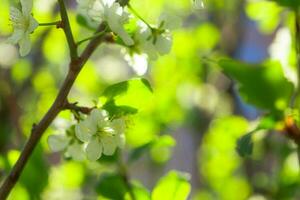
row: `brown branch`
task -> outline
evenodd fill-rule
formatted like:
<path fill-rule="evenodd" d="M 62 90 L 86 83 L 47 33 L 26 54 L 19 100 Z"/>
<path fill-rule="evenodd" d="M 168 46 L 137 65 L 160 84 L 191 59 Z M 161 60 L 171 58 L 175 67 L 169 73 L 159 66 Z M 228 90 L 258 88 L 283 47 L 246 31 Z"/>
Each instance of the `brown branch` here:
<path fill-rule="evenodd" d="M 105 37 L 97 37 L 91 40 L 83 52 L 80 57 L 75 60 L 71 60 L 68 73 L 63 84 L 60 89 L 58 94 L 54 102 L 46 114 L 42 119 L 37 125 L 33 127 L 31 134 L 20 156 L 8 176 L 4 181 L 0 189 L 0 200 L 6 199 L 12 189 L 18 180 L 27 162 L 40 139 L 43 134 L 48 127 L 51 123 L 64 107 L 68 95 L 76 79 L 82 68 L 87 61 L 100 43 Z M 97 32 L 101 31 L 105 29 L 105 25 L 101 24 L 98 29 Z M 66 26 L 63 27 L 65 30 Z"/>
<path fill-rule="evenodd" d="M 70 25 L 68 16 L 66 8 L 64 1 L 65 0 L 58 0 L 59 5 L 60 9 L 60 13 L 61 17 L 62 20 L 60 24 L 57 25 L 58 28 L 63 28 L 64 32 L 66 36 L 69 47 L 70 53 L 70 57 L 72 61 L 76 60 L 78 57 L 77 46 L 72 33 L 71 27 Z"/>

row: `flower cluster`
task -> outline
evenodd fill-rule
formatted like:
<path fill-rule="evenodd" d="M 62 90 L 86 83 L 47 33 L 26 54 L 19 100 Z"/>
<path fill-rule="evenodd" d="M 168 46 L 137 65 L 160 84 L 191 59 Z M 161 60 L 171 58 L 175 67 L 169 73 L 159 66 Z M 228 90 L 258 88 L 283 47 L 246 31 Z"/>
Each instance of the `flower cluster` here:
<path fill-rule="evenodd" d="M 92 161 L 96 161 L 100 158 L 102 154 L 110 156 L 114 154 L 117 148 L 123 148 L 125 144 L 125 137 L 124 132 L 125 128 L 125 124 L 124 120 L 120 118 L 118 119 L 110 120 L 106 111 L 98 109 L 93 109 L 90 115 L 84 120 L 80 122 L 68 131 L 66 135 L 51 135 L 48 139 L 48 143 L 51 150 L 55 152 L 60 151 L 65 151 L 66 157 L 71 157 L 75 160 L 83 160 L 85 157 L 84 152 L 88 159 Z"/>
<path fill-rule="evenodd" d="M 115 2 L 111 0 L 77 0 L 79 7 L 79 9 L 83 11 L 88 16 L 93 20 L 100 23 L 105 22 L 106 22 L 111 30 L 121 38 L 126 45 L 130 46 L 134 44 L 133 40 L 125 30 L 124 28 L 124 24 L 128 22 L 129 16 L 129 15 L 120 4 Z"/>
<path fill-rule="evenodd" d="M 79 12 L 83 15 L 86 16 L 88 21 L 99 24 L 102 23 L 106 23 L 109 30 L 119 37 L 122 41 L 124 46 L 128 47 L 131 53 L 145 54 L 151 59 L 157 59 L 159 55 L 164 55 L 170 52 L 172 44 L 172 36 L 170 31 L 180 26 L 180 21 L 178 17 L 163 14 L 159 20 L 157 25 L 150 25 L 134 11 L 132 7 L 125 5 L 121 6 L 119 2 L 112 0 L 77 0 Z M 7 40 L 11 43 L 16 44 L 18 43 L 20 47 L 20 53 L 22 57 L 28 54 L 31 48 L 31 44 L 29 36 L 38 26 L 40 24 L 32 17 L 32 0 L 21 0 L 21 10 L 14 7 L 11 8 L 10 15 L 14 31 L 12 36 Z M 139 20 L 137 27 L 138 27 L 136 31 L 131 30 L 131 32 L 126 30 L 125 26 L 135 15 Z M 133 16 L 127 10 L 132 10 Z"/>
<path fill-rule="evenodd" d="M 79 6 L 79 10 L 91 19 L 98 22 L 106 22 L 111 30 L 120 37 L 126 46 L 140 54 L 146 54 L 151 59 L 157 59 L 159 55 L 164 55 L 170 52 L 172 44 L 172 36 L 170 30 L 172 30 L 179 27 L 181 23 L 178 17 L 163 14 L 160 18 L 158 22 L 158 26 L 152 26 L 150 25 L 138 16 L 140 18 L 140 22 L 138 26 L 138 30 L 134 33 L 130 34 L 125 30 L 124 25 L 129 22 L 130 15 L 126 8 L 121 6 L 118 2 L 115 2 L 111 0 L 77 0 Z"/>
<path fill-rule="evenodd" d="M 33 17 L 31 11 L 32 13 L 32 8 L 33 4 L 32 0 L 21 0 L 21 11 L 17 8 L 13 7 L 11 7 L 10 12 L 10 20 L 11 20 L 14 31 L 12 35 L 8 38 L 8 42 L 14 44 L 19 44 L 20 50 L 20 55 L 23 56 L 27 55 L 30 52 L 31 46 L 30 38 L 29 37 L 32 32 L 37 28 L 39 24 L 38 23 Z"/>

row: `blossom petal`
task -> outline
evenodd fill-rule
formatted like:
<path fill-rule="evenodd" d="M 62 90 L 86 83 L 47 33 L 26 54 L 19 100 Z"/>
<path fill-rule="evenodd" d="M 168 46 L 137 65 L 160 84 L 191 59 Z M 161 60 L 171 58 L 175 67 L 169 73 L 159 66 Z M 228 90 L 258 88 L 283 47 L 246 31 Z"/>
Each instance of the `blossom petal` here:
<path fill-rule="evenodd" d="M 116 119 L 111 122 L 111 126 L 116 134 L 120 134 L 124 133 L 126 125 L 124 119 L 120 118 L 118 119 Z"/>
<path fill-rule="evenodd" d="M 50 135 L 48 138 L 48 142 L 47 140 L 50 149 L 52 150 L 50 151 L 56 152 L 64 150 L 67 146 L 70 140 L 65 136 L 67 135 Z"/>
<path fill-rule="evenodd" d="M 107 126 L 108 120 L 108 114 L 105 110 L 93 109 L 90 116 L 89 116 L 88 120 L 92 121 L 90 122 L 93 123 L 97 128 L 97 126 L 99 127 L 103 127 Z"/>
<path fill-rule="evenodd" d="M 173 15 L 166 13 L 164 13 L 160 15 L 159 20 L 159 26 L 162 22 L 163 23 L 163 27 L 161 28 L 166 29 L 173 30 L 181 27 L 182 23 L 181 18 L 175 15 Z"/>
<path fill-rule="evenodd" d="M 7 42 L 11 43 L 12 44 L 16 44 L 20 41 L 24 34 L 24 30 L 20 29 L 15 29 L 13 33 L 7 40 Z"/>
<path fill-rule="evenodd" d="M 115 136 L 116 138 L 116 142 L 118 147 L 120 148 L 124 148 L 126 143 L 126 139 L 125 134 L 119 134 Z"/>
<path fill-rule="evenodd" d="M 171 50 L 172 46 L 172 38 L 169 36 L 163 35 L 159 35 L 157 38 L 157 40 L 155 44 L 155 46 L 158 52 L 162 55 L 168 54 Z"/>
<path fill-rule="evenodd" d="M 21 3 L 22 9 L 22 13 L 26 16 L 32 15 L 31 14 L 31 13 L 33 5 L 33 1 L 31 0 L 22 0 L 20 1 Z"/>
<path fill-rule="evenodd" d="M 95 139 L 92 139 L 89 143 L 86 148 L 87 157 L 89 160 L 94 161 L 98 160 L 101 156 L 102 152 L 102 148 L 103 148 L 101 143 L 97 140 L 99 139 L 93 138 Z"/>
<path fill-rule="evenodd" d="M 86 14 L 92 19 L 100 23 L 105 19 L 103 19 L 104 7 L 103 2 L 101 1 L 90 0 L 90 2 L 88 6 L 86 6 Z"/>
<path fill-rule="evenodd" d="M 81 161 L 85 159 L 85 155 L 83 150 L 83 146 L 80 144 L 76 142 L 74 143 L 68 147 L 66 152 L 67 156 L 73 157 L 72 158 L 72 159 L 77 161 Z"/>
<path fill-rule="evenodd" d="M 17 23 L 22 21 L 24 20 L 22 12 L 17 8 L 13 7 L 10 7 L 10 20 L 11 20 L 13 24 L 17 24 Z"/>
<path fill-rule="evenodd" d="M 103 154 L 108 155 L 113 155 L 117 147 L 117 142 L 115 137 L 109 136 L 110 137 L 105 137 L 101 138 L 101 140 L 103 147 Z"/>
<path fill-rule="evenodd" d="M 81 122 L 75 126 L 75 134 L 78 139 L 83 142 L 88 142 L 90 140 L 91 136 L 95 134 L 96 130 L 96 129 L 95 125 L 90 122 L 92 121 L 88 121 L 86 120 Z"/>
<path fill-rule="evenodd" d="M 127 46 L 131 46 L 134 45 L 134 41 L 129 35 L 123 28 L 117 27 L 113 25 L 112 26 L 110 22 L 109 25 L 113 32 L 115 32 L 123 41 Z"/>
<path fill-rule="evenodd" d="M 127 22 L 128 21 L 128 17 L 127 13 L 125 13 L 123 9 L 120 5 L 119 3 L 113 3 L 111 6 L 105 5 L 105 12 L 104 16 L 106 21 L 107 21 L 109 26 L 113 32 L 117 34 L 123 41 L 126 45 L 130 46 L 134 44 L 134 42 L 133 40 L 125 30 L 123 26 L 123 24 Z"/>
<path fill-rule="evenodd" d="M 30 39 L 29 34 L 26 34 L 26 32 L 20 40 L 19 43 L 20 48 L 19 51 L 21 56 L 25 56 L 30 52 L 31 48 L 31 43 Z"/>
<path fill-rule="evenodd" d="M 152 43 L 152 41 L 147 41 L 143 44 L 142 49 L 148 56 L 151 60 L 155 60 L 158 59 L 158 55 L 156 49 L 156 48 Z"/>
<path fill-rule="evenodd" d="M 32 17 L 34 16 L 29 16 L 29 26 L 27 31 L 28 33 L 32 33 L 39 25 L 39 24 L 35 18 Z"/>

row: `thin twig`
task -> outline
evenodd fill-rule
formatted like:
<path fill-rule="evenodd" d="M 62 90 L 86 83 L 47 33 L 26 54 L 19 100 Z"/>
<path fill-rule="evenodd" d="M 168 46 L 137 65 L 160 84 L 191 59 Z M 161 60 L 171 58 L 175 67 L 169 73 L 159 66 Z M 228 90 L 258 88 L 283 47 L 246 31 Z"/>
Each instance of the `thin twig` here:
<path fill-rule="evenodd" d="M 85 114 L 90 114 L 90 112 L 96 107 L 86 107 L 76 105 L 78 104 L 77 102 L 73 103 L 66 102 L 63 108 L 63 109 L 68 110 L 69 110 L 82 113 Z"/>

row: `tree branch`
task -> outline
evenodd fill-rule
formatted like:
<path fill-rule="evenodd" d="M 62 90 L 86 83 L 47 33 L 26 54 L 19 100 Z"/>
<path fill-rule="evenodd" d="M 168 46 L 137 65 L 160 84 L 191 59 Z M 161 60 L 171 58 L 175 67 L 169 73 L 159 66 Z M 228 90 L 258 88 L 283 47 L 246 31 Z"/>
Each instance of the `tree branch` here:
<path fill-rule="evenodd" d="M 68 16 L 65 5 L 64 0 L 58 0 L 59 5 L 60 9 L 60 13 L 61 17 L 62 20 L 60 25 L 58 26 L 62 28 L 63 28 L 64 32 L 66 36 L 69 47 L 71 60 L 73 61 L 77 59 L 78 57 L 77 46 L 72 33 L 71 27 L 70 25 Z"/>
<path fill-rule="evenodd" d="M 40 139 L 43 134 L 48 127 L 51 123 L 64 107 L 68 95 L 76 79 L 82 68 L 87 61 L 100 43 L 105 37 L 100 36 L 91 40 L 79 58 L 75 60 L 71 60 L 69 70 L 63 84 L 60 89 L 58 94 L 54 102 L 46 114 L 42 119 L 37 125 L 33 127 L 31 134 L 20 156 L 8 176 L 4 181 L 0 189 L 0 200 L 6 199 L 12 189 L 15 185 L 19 178 L 27 162 Z M 101 24 L 96 32 L 102 31 L 105 29 L 105 25 Z M 67 38 L 70 37 L 70 34 L 66 34 Z M 62 0 L 58 1 L 62 3 Z"/>

